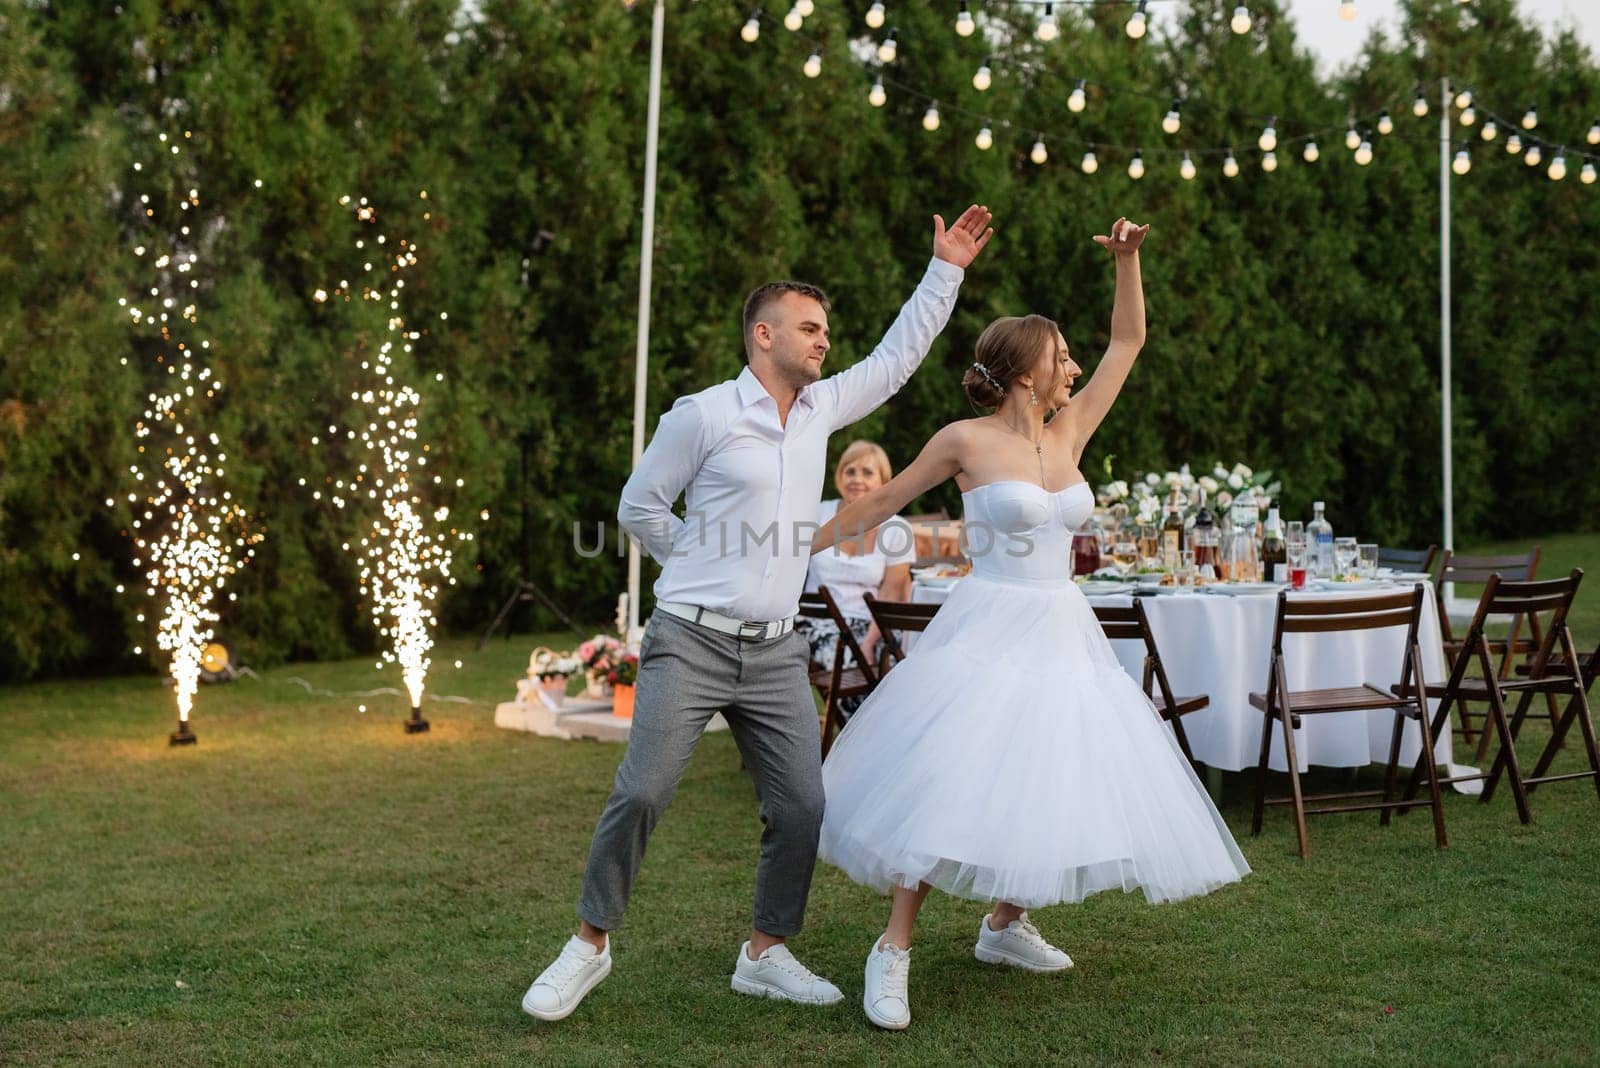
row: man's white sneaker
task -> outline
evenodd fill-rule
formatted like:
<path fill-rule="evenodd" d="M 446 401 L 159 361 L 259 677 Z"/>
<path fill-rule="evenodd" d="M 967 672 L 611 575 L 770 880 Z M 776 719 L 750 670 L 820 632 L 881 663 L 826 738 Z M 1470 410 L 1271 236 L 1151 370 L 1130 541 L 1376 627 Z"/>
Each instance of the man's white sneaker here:
<path fill-rule="evenodd" d="M 910 964 L 910 950 L 885 943 L 881 945 L 875 944 L 867 959 L 865 970 L 864 1009 L 869 1020 L 878 1027 L 891 1030 L 903 1030 L 909 1025 L 911 1018 L 908 993 L 908 983 Z"/>
<path fill-rule="evenodd" d="M 749 958 L 749 941 L 740 947 L 731 986 L 734 991 L 750 995 L 817 1005 L 830 1005 L 842 1000 L 842 992 L 831 983 L 814 974 L 798 961 L 785 945 L 779 944 L 770 947 L 756 960 Z"/>
<path fill-rule="evenodd" d="M 575 935 L 571 938 L 555 961 L 543 971 L 526 992 L 521 1003 L 523 1011 L 536 1018 L 547 1021 L 558 1021 L 571 1014 L 588 992 L 609 975 L 612 964 L 608 935 L 606 949 L 598 950 L 590 943 Z"/>
<path fill-rule="evenodd" d="M 1037 972 L 1054 972 L 1072 967 L 1070 956 L 1045 941 L 1025 913 L 999 931 L 991 929 L 988 915 L 981 921 L 979 936 L 973 953 L 980 962 L 1005 964 Z"/>

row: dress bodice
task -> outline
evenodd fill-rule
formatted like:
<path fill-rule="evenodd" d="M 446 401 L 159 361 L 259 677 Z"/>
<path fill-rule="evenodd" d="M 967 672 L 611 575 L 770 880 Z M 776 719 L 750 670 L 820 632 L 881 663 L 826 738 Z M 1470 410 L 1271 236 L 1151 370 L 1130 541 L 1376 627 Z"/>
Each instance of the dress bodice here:
<path fill-rule="evenodd" d="M 1073 532 L 1088 518 L 1094 506 L 1094 495 L 1085 481 L 1051 492 L 1036 484 L 1018 480 L 1003 480 L 980 485 L 963 493 L 965 539 L 974 574 L 1008 581 L 1061 583 L 1071 579 L 1071 544 Z"/>

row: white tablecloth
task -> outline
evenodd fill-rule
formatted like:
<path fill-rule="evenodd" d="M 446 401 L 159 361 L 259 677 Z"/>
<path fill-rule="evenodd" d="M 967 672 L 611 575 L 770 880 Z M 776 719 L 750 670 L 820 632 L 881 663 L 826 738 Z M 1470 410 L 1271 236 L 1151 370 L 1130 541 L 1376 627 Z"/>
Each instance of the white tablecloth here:
<path fill-rule="evenodd" d="M 1198 593 L 1190 595 L 1157 595 L 1144 598 L 1147 615 L 1174 692 L 1180 696 L 1208 694 L 1210 706 L 1184 716 L 1184 726 L 1197 760 L 1211 767 L 1234 771 L 1253 768 L 1258 760 L 1263 713 L 1248 703 L 1248 693 L 1266 691 L 1277 595 L 1270 593 L 1235 595 Z M 1284 643 L 1288 685 L 1294 690 L 1349 686 L 1369 682 L 1384 688 L 1399 681 L 1405 630 L 1396 629 L 1287 635 Z M 1305 716 L 1294 740 L 1301 771 L 1312 765 L 1349 767 L 1387 762 L 1393 722 L 1392 712 L 1372 711 Z M 1433 591 L 1426 583 L 1419 638 L 1427 681 L 1443 683 L 1446 671 Z M 1144 650 L 1140 641 L 1113 642 L 1124 669 L 1137 681 L 1141 679 Z M 917 582 L 913 584 L 912 601 L 942 604 L 950 587 Z M 1401 749 L 1401 762 L 1410 767 L 1419 756 L 1420 732 L 1408 722 Z M 1274 731 L 1270 765 L 1279 771 L 1286 768 L 1280 727 Z M 1452 756 L 1451 738 L 1447 727 L 1435 745 L 1436 760 L 1443 766 Z M 1091 604 L 1130 605 L 1130 595 L 1089 597 Z M 1353 596 L 1351 592 L 1306 592 L 1292 596 L 1333 598 Z"/>

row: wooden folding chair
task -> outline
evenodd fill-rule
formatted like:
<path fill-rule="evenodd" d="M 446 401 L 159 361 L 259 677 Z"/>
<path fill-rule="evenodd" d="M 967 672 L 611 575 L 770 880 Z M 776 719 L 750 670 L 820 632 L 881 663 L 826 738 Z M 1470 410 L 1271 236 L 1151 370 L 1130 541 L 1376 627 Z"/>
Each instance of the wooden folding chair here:
<path fill-rule="evenodd" d="M 840 699 L 867 695 L 875 688 L 880 677 L 875 667 L 866 657 L 828 588 L 822 585 L 816 593 L 802 593 L 797 614 L 802 617 L 832 622 L 839 633 L 831 666 L 813 664 L 809 676 L 810 682 L 824 697 L 821 732 L 822 756 L 826 756 L 834 736 L 842 726 Z M 846 666 L 844 662 L 847 649 L 854 660 L 854 665 Z"/>
<path fill-rule="evenodd" d="M 1458 656 L 1444 685 L 1426 687 L 1427 696 L 1440 698 L 1440 707 L 1434 714 L 1432 728 L 1435 732 L 1447 724 L 1451 704 L 1466 700 L 1483 701 L 1500 744 L 1491 772 L 1441 779 L 1440 784 L 1478 779 L 1485 780 L 1480 802 L 1488 803 L 1502 775 L 1508 776 L 1521 823 L 1532 822 L 1527 796 L 1538 783 L 1592 777 L 1600 795 L 1600 754 L 1586 692 L 1593 679 L 1594 657 L 1586 667 L 1577 653 L 1566 618 L 1584 573 L 1574 569 L 1566 578 L 1531 582 L 1504 582 L 1491 574 L 1469 627 L 1462 655 Z M 1496 614 L 1535 615 L 1548 612 L 1550 616 L 1542 639 L 1523 678 L 1502 680 L 1493 669 L 1490 639 L 1483 633 L 1490 618 Z M 1552 704 L 1563 693 L 1569 699 L 1531 775 L 1523 776 L 1514 747 L 1534 694 L 1545 694 Z M 1559 775 L 1546 774 L 1574 720 L 1579 723 L 1589 762 L 1589 770 Z M 1404 795 L 1408 801 L 1420 786 L 1421 770 L 1415 768 Z M 1504 701 L 1507 693 L 1519 694 L 1516 712 L 1508 718 Z M 1481 667 L 1481 677 L 1466 675 L 1473 660 Z"/>
<path fill-rule="evenodd" d="M 1418 634 L 1424 591 L 1420 584 L 1409 591 L 1335 600 L 1289 600 L 1286 590 L 1279 594 L 1266 693 L 1250 693 L 1250 703 L 1264 712 L 1251 833 L 1260 835 L 1265 804 L 1292 804 L 1301 857 L 1309 857 L 1306 815 L 1381 810 L 1380 825 L 1388 826 L 1391 810 L 1412 805 L 1394 797 L 1403 727 L 1407 719 L 1417 720 L 1421 735 L 1421 762 L 1427 767 L 1437 847 L 1447 846 L 1442 803 L 1434 760 L 1434 736 L 1420 688 L 1425 684 Z M 1293 735 L 1306 715 L 1392 709 L 1394 722 L 1384 788 L 1380 790 L 1304 796 L 1302 792 Z M 1406 627 L 1400 684 L 1393 691 L 1370 684 L 1322 690 L 1290 691 L 1282 652 L 1284 634 L 1384 629 Z M 1281 728 L 1291 790 L 1290 797 L 1267 799 L 1266 784 L 1274 723 Z M 1356 799 L 1381 796 L 1381 801 L 1307 808 L 1305 803 Z"/>
<path fill-rule="evenodd" d="M 907 654 L 900 636 L 904 633 L 919 633 L 925 630 L 937 613 L 939 605 L 922 603 L 885 601 L 877 598 L 869 592 L 864 595 L 864 599 L 880 633 L 882 648 L 879 663 L 881 671 L 886 672 L 905 658 Z"/>
<path fill-rule="evenodd" d="M 1397 572 L 1432 574 L 1439 557 L 1438 545 L 1431 544 L 1425 549 L 1406 549 L 1389 546 L 1380 546 L 1378 554 L 1378 566 Z"/>
<path fill-rule="evenodd" d="M 1461 556 L 1445 549 L 1435 584 L 1446 663 L 1452 665 L 1465 646 L 1464 640 L 1456 638 L 1452 621 L 1452 610 L 1459 616 L 1461 599 L 1449 597 L 1449 590 L 1454 584 L 1477 585 L 1485 583 L 1491 574 L 1503 581 L 1530 581 L 1534 580 L 1541 549 L 1535 545 L 1527 555 Z M 1525 667 L 1543 639 L 1540 620 L 1536 615 L 1529 620 L 1530 636 L 1519 637 L 1523 622 L 1522 616 L 1497 614 L 1487 623 L 1508 628 L 1505 637 L 1487 637 L 1490 648 L 1500 659 L 1495 673 L 1503 680 L 1510 675 L 1516 656 L 1522 656 Z M 1476 738 L 1478 745 L 1475 760 L 1480 763 L 1486 759 L 1491 736 L 1486 719 L 1475 727 L 1470 697 L 1456 704 L 1463 740 L 1470 742 Z M 1558 717 L 1558 705 L 1553 696 L 1546 700 L 1546 713 L 1553 730 Z"/>
<path fill-rule="evenodd" d="M 1094 605 L 1093 610 L 1108 640 L 1136 640 L 1142 642 L 1145 650 L 1141 687 L 1155 705 L 1158 715 L 1170 724 L 1183 754 L 1199 773 L 1199 767 L 1191 749 L 1181 717 L 1209 705 L 1209 695 L 1178 697 L 1174 695 L 1149 624 L 1142 599 L 1136 598 L 1132 607 Z"/>

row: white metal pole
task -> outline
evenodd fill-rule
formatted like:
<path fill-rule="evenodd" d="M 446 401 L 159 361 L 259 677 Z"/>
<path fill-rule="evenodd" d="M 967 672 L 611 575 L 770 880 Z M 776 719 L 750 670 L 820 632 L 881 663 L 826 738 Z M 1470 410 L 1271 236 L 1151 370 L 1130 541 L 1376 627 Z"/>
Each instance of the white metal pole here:
<path fill-rule="evenodd" d="M 1441 248 L 1440 271 L 1440 346 L 1442 449 L 1443 542 L 1444 549 L 1453 549 L 1452 377 L 1451 320 L 1451 259 L 1450 186 L 1451 166 L 1450 143 L 1450 112 L 1452 100 L 1449 78 L 1443 78 L 1442 84 L 1440 127 L 1440 240 Z"/>
<path fill-rule="evenodd" d="M 632 445 L 632 467 L 636 467 L 643 452 L 647 381 L 654 224 L 665 0 L 655 0 L 653 11 L 649 93 L 647 111 L 646 146 L 639 288 Z M 624 638 L 631 636 L 639 627 L 641 561 L 638 545 L 630 539 L 628 553 L 628 633 Z"/>

